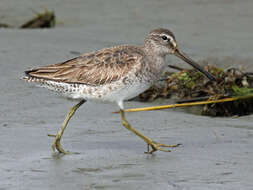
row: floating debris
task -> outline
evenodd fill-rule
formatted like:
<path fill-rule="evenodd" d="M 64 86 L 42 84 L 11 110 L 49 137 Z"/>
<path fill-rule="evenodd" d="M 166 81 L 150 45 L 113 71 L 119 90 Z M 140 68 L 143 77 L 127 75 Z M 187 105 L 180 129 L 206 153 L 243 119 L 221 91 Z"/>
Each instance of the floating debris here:
<path fill-rule="evenodd" d="M 9 25 L 4 23 L 0 23 L 0 28 L 10 28 L 10 26 Z"/>
<path fill-rule="evenodd" d="M 216 77 L 217 81 L 213 82 L 209 81 L 206 77 L 199 72 L 193 69 L 188 70 L 173 66 L 169 66 L 172 68 L 178 70 L 178 72 L 167 72 L 163 74 L 162 78 L 167 78 L 167 80 L 162 80 L 163 84 L 155 85 L 149 89 L 138 96 L 135 100 L 147 102 L 153 101 L 158 98 L 176 98 L 178 99 L 177 103 L 185 103 L 186 106 L 192 105 L 188 102 L 195 102 L 206 101 L 204 106 L 201 107 L 200 114 L 204 115 L 215 116 L 224 116 L 245 115 L 253 113 L 253 73 L 247 73 L 235 68 L 231 68 L 226 70 L 213 66 L 209 65 L 204 68 L 211 74 Z M 218 103 L 211 103 L 207 101 L 209 101 L 229 98 L 232 97 L 240 97 L 230 101 L 226 101 Z M 179 105 L 174 107 L 184 107 Z M 248 97 L 246 98 L 239 98 L 241 97 Z"/>
<path fill-rule="evenodd" d="M 43 13 L 39 13 L 33 18 L 27 22 L 20 26 L 20 28 L 33 28 L 31 29 L 38 28 L 50 28 L 55 27 L 56 19 L 54 12 L 55 11 L 49 11 L 46 9 Z"/>
<path fill-rule="evenodd" d="M 214 100 L 199 101 L 193 102 L 182 103 L 166 105 L 156 106 L 140 108 L 133 108 L 123 110 L 126 112 L 130 112 L 147 111 L 160 110 L 164 109 L 168 109 L 180 107 L 198 106 L 203 105 L 218 103 L 231 102 L 246 99 L 251 99 L 253 98 L 253 94 L 250 95 L 237 97 L 226 98 Z M 112 112 L 115 113 L 120 113 L 119 109 L 118 111 Z"/>

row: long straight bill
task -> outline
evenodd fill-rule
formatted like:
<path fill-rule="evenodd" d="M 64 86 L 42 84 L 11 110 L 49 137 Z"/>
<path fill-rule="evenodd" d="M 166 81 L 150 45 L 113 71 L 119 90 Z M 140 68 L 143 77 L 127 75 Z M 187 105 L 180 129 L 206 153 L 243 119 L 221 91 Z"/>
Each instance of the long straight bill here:
<path fill-rule="evenodd" d="M 212 81 L 216 81 L 216 78 L 208 72 L 203 69 L 203 68 L 190 58 L 184 53 L 180 51 L 178 50 L 180 49 L 176 49 L 174 54 L 181 59 L 189 64 L 196 69 L 202 73 L 208 78 Z"/>

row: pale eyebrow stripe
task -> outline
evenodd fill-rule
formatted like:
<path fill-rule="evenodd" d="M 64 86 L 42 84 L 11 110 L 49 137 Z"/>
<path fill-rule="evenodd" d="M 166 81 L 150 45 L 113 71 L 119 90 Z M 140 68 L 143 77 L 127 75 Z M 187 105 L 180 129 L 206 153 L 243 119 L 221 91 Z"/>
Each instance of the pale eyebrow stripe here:
<path fill-rule="evenodd" d="M 171 41 L 175 41 L 173 37 L 169 35 L 165 34 L 161 34 L 158 36 L 165 36 L 163 35 L 167 36 L 167 39 L 168 37 Z"/>
<path fill-rule="evenodd" d="M 171 36 L 167 34 L 161 33 L 163 34 L 156 34 L 154 33 L 150 35 L 155 36 L 159 36 L 160 37 L 165 35 L 165 37 L 166 35 L 168 39 L 171 39 L 169 40 L 175 43 L 175 39 Z"/>

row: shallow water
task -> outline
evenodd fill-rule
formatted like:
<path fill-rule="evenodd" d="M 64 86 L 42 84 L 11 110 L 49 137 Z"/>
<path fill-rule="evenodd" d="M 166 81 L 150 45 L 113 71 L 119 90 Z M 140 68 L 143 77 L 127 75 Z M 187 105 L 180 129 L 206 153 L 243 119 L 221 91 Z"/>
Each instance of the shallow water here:
<path fill-rule="evenodd" d="M 52 7 L 55 11 L 59 21 L 58 28 L 51 30 L 26 30 L 0 29 L 0 131 L 0 189 L 141 189 L 202 189 L 245 189 L 252 189 L 253 121 L 252 115 L 238 118 L 214 118 L 198 116 L 173 110 L 132 113 L 126 115 L 131 124 L 156 141 L 173 144 L 182 143 L 181 147 L 174 149 L 170 153 L 158 152 L 151 156 L 142 153 L 146 150 L 146 145 L 142 141 L 123 128 L 120 123 L 120 116 L 110 113 L 118 109 L 114 104 L 88 102 L 81 107 L 71 121 L 63 138 L 63 146 L 68 150 L 81 153 L 77 155 L 58 156 L 53 154 L 50 147 L 53 139 L 47 136 L 48 133 L 55 133 L 62 122 L 68 109 L 75 103 L 56 96 L 44 89 L 32 87 L 19 79 L 23 74 L 23 70 L 33 67 L 59 62 L 74 57 L 79 52 L 88 52 L 93 50 L 124 43 L 141 44 L 145 34 L 155 27 L 161 27 L 171 28 L 175 33 L 181 48 L 196 60 L 205 60 L 223 67 L 234 66 L 244 68 L 252 72 L 253 44 L 249 39 L 253 39 L 252 11 L 253 5 L 252 1 L 219 1 L 181 0 L 168 2 L 164 0 L 154 1 L 126 1 L 122 3 L 115 1 L 91 1 L 84 3 L 80 1 L 41 1 L 21 0 L 17 1 L 1 0 L 0 5 L 0 11 L 3 21 L 19 25 L 33 15 L 32 10 L 40 11 L 40 6 Z M 150 104 L 134 102 L 128 102 L 125 107 L 142 107 Z M 181 63 L 177 58 L 168 57 L 168 63 L 173 64 Z"/>

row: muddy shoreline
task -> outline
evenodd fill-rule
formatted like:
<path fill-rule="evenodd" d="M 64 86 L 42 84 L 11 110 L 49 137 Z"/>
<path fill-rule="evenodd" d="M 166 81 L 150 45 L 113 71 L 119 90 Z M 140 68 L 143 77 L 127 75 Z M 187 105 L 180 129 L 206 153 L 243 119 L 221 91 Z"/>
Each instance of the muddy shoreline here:
<path fill-rule="evenodd" d="M 143 141 L 139 139 L 121 126 L 119 115 L 111 113 L 119 108 L 114 104 L 89 102 L 82 106 L 71 121 L 63 137 L 63 145 L 66 150 L 75 151 L 81 154 L 60 157 L 52 154 L 51 145 L 52 139 L 47 136 L 56 132 L 63 120 L 69 108 L 75 103 L 58 97 L 47 90 L 29 86 L 19 79 L 28 68 L 60 62 L 76 56 L 73 52 L 87 52 L 105 47 L 121 44 L 142 44 L 144 35 L 153 28 L 160 26 L 172 29 L 175 34 L 181 48 L 196 60 L 203 60 L 209 57 L 225 60 L 223 64 L 218 63 L 221 68 L 228 65 L 242 67 L 252 71 L 253 47 L 252 42 L 248 39 L 253 39 L 252 27 L 252 2 L 246 0 L 241 2 L 214 1 L 210 2 L 193 0 L 189 1 L 172 1 L 168 5 L 166 1 L 137 1 L 128 1 L 121 4 L 116 1 L 101 4 L 97 1 L 88 2 L 84 5 L 77 0 L 73 4 L 66 2 L 60 5 L 58 1 L 44 1 L 46 6 L 54 9 L 64 23 L 54 29 L 32 30 L 0 29 L 0 131 L 0 189 L 63 189 L 174 189 L 178 190 L 189 189 L 196 190 L 219 189 L 236 190 L 241 189 L 248 190 L 252 189 L 252 169 L 253 119 L 252 115 L 234 118 L 214 118 L 189 114 L 175 109 L 169 110 L 135 113 L 130 113 L 126 115 L 131 124 L 148 136 L 157 141 L 170 144 L 183 143 L 181 147 L 174 149 L 169 153 L 159 152 L 151 156 L 142 153 L 147 149 Z M 3 0 L 0 8 L 5 17 L 4 21 L 8 23 L 22 23 L 28 16 L 24 10 L 35 9 L 42 5 L 39 1 L 21 0 L 14 5 L 11 1 Z M 127 102 L 126 107 L 141 107 L 166 103 L 157 101 L 153 103 Z M 179 60 L 170 56 L 167 60 L 169 64 L 177 64 Z M 95 7 L 99 15 L 92 13 Z M 12 7 L 12 11 L 7 7 Z"/>

